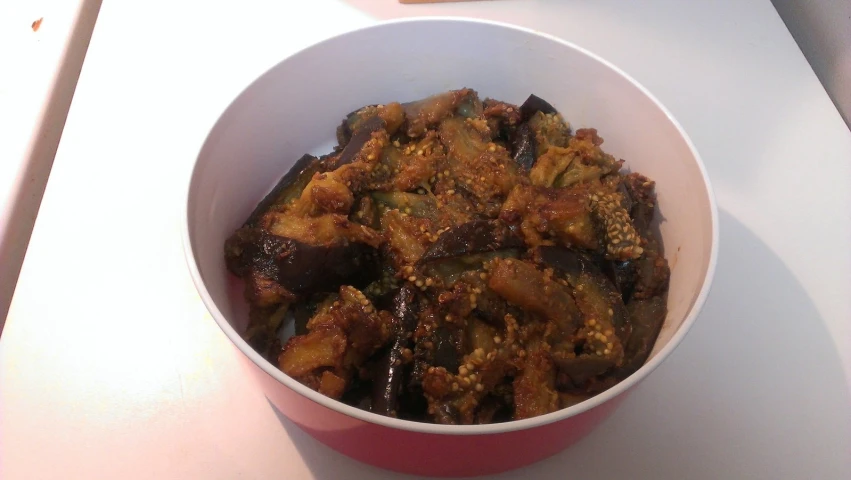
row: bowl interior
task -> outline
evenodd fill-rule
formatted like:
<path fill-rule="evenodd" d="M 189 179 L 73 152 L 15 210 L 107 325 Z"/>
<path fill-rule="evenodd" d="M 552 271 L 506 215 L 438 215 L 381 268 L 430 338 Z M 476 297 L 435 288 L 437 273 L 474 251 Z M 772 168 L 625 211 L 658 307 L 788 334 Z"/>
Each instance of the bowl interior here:
<path fill-rule="evenodd" d="M 675 121 L 649 94 L 614 67 L 575 46 L 533 32 L 492 23 L 455 19 L 423 19 L 382 24 L 340 36 L 308 48 L 280 63 L 247 88 L 219 119 L 199 154 L 189 189 L 187 218 L 189 261 L 202 296 L 221 325 L 225 319 L 236 330 L 223 329 L 244 352 L 249 347 L 237 337 L 246 322 L 245 305 L 233 278 L 226 271 L 223 256 L 223 242 L 242 223 L 257 203 L 303 153 L 326 154 L 334 146 L 334 130 L 345 114 L 363 105 L 412 100 L 449 89 L 471 87 L 481 95 L 520 104 L 530 92 L 550 101 L 575 128 L 595 127 L 604 139 L 603 149 L 626 162 L 627 169 L 640 172 L 657 181 L 661 237 L 672 270 L 668 316 L 649 362 L 662 351 L 664 357 L 682 336 L 681 326 L 690 325 L 707 291 L 714 259 L 715 215 L 711 192 L 699 159 Z"/>

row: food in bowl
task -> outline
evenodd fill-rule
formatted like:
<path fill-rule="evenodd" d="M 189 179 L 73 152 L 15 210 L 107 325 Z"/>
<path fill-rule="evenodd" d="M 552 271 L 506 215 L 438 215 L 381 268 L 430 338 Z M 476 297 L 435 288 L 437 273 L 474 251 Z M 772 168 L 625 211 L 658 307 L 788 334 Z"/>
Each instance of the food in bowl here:
<path fill-rule="evenodd" d="M 572 129 L 552 105 L 533 94 L 520 106 L 480 97 L 466 87 L 405 104 L 370 105 L 348 114 L 337 130 L 338 146 L 327 156 L 304 155 L 224 244 L 227 268 L 245 282 L 244 296 L 250 306 L 246 341 L 289 376 L 327 396 L 382 415 L 441 424 L 484 424 L 535 417 L 574 405 L 617 384 L 646 362 L 665 319 L 669 269 L 651 225 L 656 207 L 655 183 L 639 173 L 623 173 L 623 162 L 601 150 L 603 140 L 593 128 Z M 279 334 L 288 316 L 294 317 L 295 335 L 282 342 Z"/>

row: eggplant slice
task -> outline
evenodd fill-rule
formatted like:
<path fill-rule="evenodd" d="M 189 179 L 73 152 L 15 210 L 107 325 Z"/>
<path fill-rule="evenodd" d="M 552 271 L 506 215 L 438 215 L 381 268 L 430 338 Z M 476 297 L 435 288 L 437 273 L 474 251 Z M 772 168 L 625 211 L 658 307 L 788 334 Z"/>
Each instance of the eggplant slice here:
<path fill-rule="evenodd" d="M 371 406 L 373 412 L 383 415 L 398 417 L 398 399 L 400 391 L 403 386 L 403 381 L 405 364 L 404 351 L 413 345 L 412 334 L 417 325 L 416 300 L 414 290 L 408 285 L 398 290 L 393 299 L 393 314 L 395 322 L 395 330 L 393 336 L 393 342 L 378 363 L 376 370 L 376 377 L 373 381 L 372 399 Z"/>
<path fill-rule="evenodd" d="M 452 228 L 441 234 L 419 260 L 421 264 L 443 259 L 496 251 L 505 249 L 520 248 L 524 246 L 523 240 L 515 229 L 498 220 L 475 220 Z"/>
<path fill-rule="evenodd" d="M 368 245 L 352 242 L 341 241 L 326 245 L 311 245 L 269 233 L 256 227 L 238 230 L 226 243 L 226 259 L 229 270 L 237 276 L 244 277 L 249 273 L 258 274 L 277 283 L 294 294 L 309 294 L 322 291 L 334 291 L 344 284 L 359 286 L 364 286 L 377 277 L 377 251 Z"/>
<path fill-rule="evenodd" d="M 305 153 L 281 179 L 278 183 L 255 208 L 244 225 L 251 227 L 255 226 L 262 216 L 273 207 L 278 205 L 282 205 L 297 197 L 313 176 L 314 174 L 321 171 L 320 159 Z"/>

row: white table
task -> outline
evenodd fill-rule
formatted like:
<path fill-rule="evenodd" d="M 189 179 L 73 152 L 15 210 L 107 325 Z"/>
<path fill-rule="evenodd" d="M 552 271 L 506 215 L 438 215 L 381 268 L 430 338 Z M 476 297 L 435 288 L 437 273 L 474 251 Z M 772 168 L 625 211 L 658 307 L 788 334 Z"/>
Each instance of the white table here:
<path fill-rule="evenodd" d="M 102 6 L 0 345 L 0 478 L 99 478 L 269 478 L 366 479 L 395 477 L 336 454 L 276 415 L 237 361 L 237 354 L 203 308 L 186 271 L 179 235 L 184 191 L 192 161 L 208 129 L 229 101 L 252 79 L 286 55 L 321 38 L 382 19 L 425 14 L 467 15 L 514 22 L 561 36 L 597 52 L 628 71 L 661 99 L 690 133 L 706 163 L 719 199 L 721 226 L 720 260 L 713 292 L 695 328 L 675 354 L 632 394 L 616 414 L 583 442 L 549 460 L 502 478 L 851 478 L 851 268 L 851 135 L 768 0 L 712 2 L 498 1 L 411 7 L 386 0 L 302 1 L 297 13 L 289 2 L 256 0 L 225 7 L 217 2 L 107 2 Z"/>
<path fill-rule="evenodd" d="M 102 0 L 10 0 L 0 3 L 0 266 L 0 332 L 4 322 L 37 213 L 96 18 Z"/>

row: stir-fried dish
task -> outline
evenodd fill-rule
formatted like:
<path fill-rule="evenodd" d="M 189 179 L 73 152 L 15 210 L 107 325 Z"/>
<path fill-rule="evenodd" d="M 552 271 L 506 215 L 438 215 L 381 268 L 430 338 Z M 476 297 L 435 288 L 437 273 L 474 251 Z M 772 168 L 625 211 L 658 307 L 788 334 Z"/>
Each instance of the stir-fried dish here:
<path fill-rule="evenodd" d="M 444 424 L 483 424 L 534 417 L 574 405 L 618 383 L 639 368 L 649 356 L 666 315 L 669 268 L 650 226 L 656 205 L 654 182 L 638 173 L 622 172 L 623 162 L 601 150 L 602 139 L 594 128 L 573 129 L 549 103 L 533 95 L 521 106 L 490 99 L 481 100 L 473 89 L 460 89 L 413 102 L 366 106 L 348 115 L 337 130 L 338 146 L 328 156 L 303 156 L 224 245 L 228 269 L 243 280 L 250 311 L 245 340 L 293 379 L 331 398 L 381 415 Z M 287 320 L 295 323 L 295 335 L 282 342 L 279 335 Z"/>

